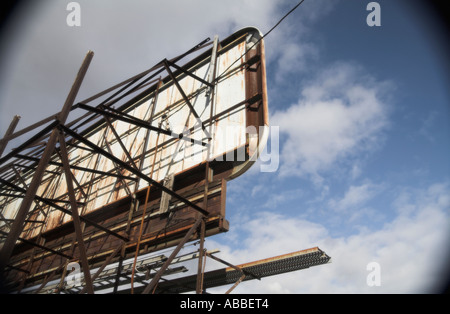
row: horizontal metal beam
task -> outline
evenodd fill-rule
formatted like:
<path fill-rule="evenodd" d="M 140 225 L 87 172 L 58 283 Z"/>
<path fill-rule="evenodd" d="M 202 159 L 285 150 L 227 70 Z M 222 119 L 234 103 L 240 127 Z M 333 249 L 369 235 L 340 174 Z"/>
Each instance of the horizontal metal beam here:
<path fill-rule="evenodd" d="M 26 239 L 20 237 L 17 239 L 24 243 L 29 244 L 31 245 L 39 248 L 52 253 L 69 259 L 73 259 L 73 257 L 54 250 L 36 243 Z M 9 234 L 0 230 L 0 234 L 7 235 Z"/>
<path fill-rule="evenodd" d="M 25 223 L 45 223 L 45 221 L 39 220 L 25 220 Z M 15 220 L 13 219 L 0 218 L 0 221 L 11 222 Z"/>
<path fill-rule="evenodd" d="M 6 265 L 6 269 L 7 268 L 21 272 L 28 274 L 30 274 L 30 272 L 26 270 L 22 269 L 21 268 L 10 265 Z"/>
<path fill-rule="evenodd" d="M 89 172 L 106 176 L 118 177 L 124 179 L 135 181 L 136 181 L 136 178 L 128 176 L 126 176 L 115 174 L 111 172 L 106 172 L 94 169 L 87 168 L 74 165 L 70 165 L 71 169 Z M 33 161 L 39 162 L 39 158 L 32 157 L 20 154 L 19 154 L 15 156 L 18 157 L 16 158 Z M 51 161 L 49 161 L 49 164 L 61 167 L 63 166 L 62 163 Z M 85 148 L 81 147 L 79 147 L 83 149 Z"/>
<path fill-rule="evenodd" d="M 64 200 L 55 199 L 45 198 L 41 198 L 49 202 L 59 203 L 70 204 L 70 201 Z M 23 198 L 25 197 L 24 193 L 23 195 L 11 194 L 0 193 L 0 196 L 12 197 L 19 198 Z M 78 206 L 85 206 L 86 204 L 87 203 L 81 202 L 77 202 Z"/>
<path fill-rule="evenodd" d="M 204 142 L 190 138 L 181 133 L 176 133 L 170 130 L 166 130 L 158 127 L 153 126 L 149 123 L 143 120 L 136 118 L 130 118 L 114 113 L 110 112 L 97 108 L 92 107 L 84 104 L 79 104 L 79 107 L 82 109 L 97 113 L 111 118 L 135 125 L 160 133 L 179 139 L 183 140 L 188 141 L 194 144 L 198 144 L 203 146 L 207 146 L 208 144 Z"/>

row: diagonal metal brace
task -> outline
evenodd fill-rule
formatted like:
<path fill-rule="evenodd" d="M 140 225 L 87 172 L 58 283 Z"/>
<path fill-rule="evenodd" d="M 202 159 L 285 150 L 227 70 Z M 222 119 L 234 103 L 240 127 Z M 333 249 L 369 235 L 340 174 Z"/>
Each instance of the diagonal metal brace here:
<path fill-rule="evenodd" d="M 60 252 L 47 247 L 41 245 L 32 241 L 19 237 L 18 240 L 24 243 L 37 247 L 41 249 L 52 253 L 66 258 L 69 259 L 73 259 L 73 257 L 71 256 L 69 256 Z M 2 231 L 0 231 L 0 234 L 5 235 L 7 235 L 7 233 Z"/>
<path fill-rule="evenodd" d="M 214 87 L 214 84 L 211 83 L 201 78 L 189 71 L 168 60 L 165 60 L 167 63 L 169 65 L 180 71 L 189 76 L 193 78 L 210 87 Z"/>
<path fill-rule="evenodd" d="M 142 293 L 143 294 L 149 294 L 155 288 L 159 281 L 163 273 L 169 266 L 175 257 L 179 252 L 184 245 L 190 238 L 195 231 L 196 231 L 203 219 L 202 218 L 198 218 L 182 240 L 177 246 L 166 261 L 164 263 L 160 269 L 155 275 L 151 281 L 147 286 Z"/>
<path fill-rule="evenodd" d="M 241 268 L 223 260 L 207 252 L 206 255 L 211 258 L 217 261 L 233 268 L 241 272 L 246 275 L 251 276 L 259 280 L 261 280 L 261 277 L 257 275 L 252 272 Z"/>
<path fill-rule="evenodd" d="M 169 75 L 182 96 L 184 100 L 190 109 L 192 113 L 197 120 L 197 121 L 201 126 L 206 135 L 207 135 L 208 139 L 212 138 L 210 134 L 207 130 L 204 124 L 201 120 L 199 115 L 198 114 L 187 96 L 184 92 L 182 88 L 176 78 L 174 74 L 171 70 L 167 59 L 164 60 L 164 65 Z"/>
<path fill-rule="evenodd" d="M 191 202 L 185 198 L 151 178 L 141 172 L 113 155 L 107 152 L 95 144 L 86 139 L 82 136 L 72 130 L 68 128 L 61 124 L 58 128 L 68 135 L 72 136 L 72 137 L 93 149 L 98 153 L 106 157 L 140 178 L 155 186 L 159 188 L 163 191 L 178 199 L 187 205 L 191 207 L 206 216 L 209 214 L 208 212 L 197 205 Z"/>

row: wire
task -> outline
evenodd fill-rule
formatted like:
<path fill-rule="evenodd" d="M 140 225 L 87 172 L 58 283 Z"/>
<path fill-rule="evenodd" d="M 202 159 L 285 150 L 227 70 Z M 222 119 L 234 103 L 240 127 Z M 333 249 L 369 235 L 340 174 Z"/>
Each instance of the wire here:
<path fill-rule="evenodd" d="M 269 34 L 289 15 L 301 5 L 304 1 L 305 0 L 302 0 L 294 7 L 285 15 L 265 34 L 260 40 L 265 37 Z"/>
<path fill-rule="evenodd" d="M 249 49 L 237 59 L 224 71 L 218 76 L 216 77 L 215 81 L 218 81 L 234 64 L 240 60 L 255 46 L 263 39 L 269 35 L 273 30 L 279 26 L 283 20 L 299 7 L 305 0 L 302 0 L 288 12 L 268 31 L 252 45 L 250 49 Z"/>

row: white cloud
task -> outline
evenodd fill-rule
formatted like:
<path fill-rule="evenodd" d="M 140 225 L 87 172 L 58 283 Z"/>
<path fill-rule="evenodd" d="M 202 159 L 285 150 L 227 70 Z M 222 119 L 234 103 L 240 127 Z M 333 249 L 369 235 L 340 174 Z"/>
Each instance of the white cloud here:
<path fill-rule="evenodd" d="M 376 81 L 354 65 L 346 64 L 337 64 L 320 73 L 313 83 L 303 89 L 299 101 L 284 110 L 276 111 L 271 119 L 271 124 L 280 126 L 280 132 L 286 134 L 287 138 L 283 146 L 280 159 L 281 163 L 280 175 L 309 175 L 317 183 L 321 183 L 321 173 L 342 162 L 347 158 L 357 156 L 374 148 L 380 141 L 380 137 L 388 122 L 388 105 L 384 99 L 387 83 Z"/>
<path fill-rule="evenodd" d="M 346 211 L 346 210 L 355 208 L 355 207 L 363 205 L 374 196 L 379 188 L 373 184 L 369 183 L 365 183 L 358 186 L 353 185 L 349 187 L 344 196 L 340 199 L 331 199 L 328 204 L 334 209 L 339 212 Z"/>
<path fill-rule="evenodd" d="M 316 0 L 315 1 L 305 2 L 289 15 L 286 18 L 266 39 L 266 58 L 271 67 L 268 72 L 269 77 L 273 74 L 274 81 L 270 83 L 269 90 L 273 89 L 275 93 L 279 93 L 278 88 L 285 88 L 292 80 L 293 75 L 297 75 L 311 69 L 311 65 L 318 60 L 321 53 L 317 43 L 317 38 L 318 34 L 313 33 L 312 29 L 312 25 L 323 20 L 333 9 L 337 5 L 337 1 Z M 283 9 L 275 19 L 281 19 L 296 3 L 286 2 L 287 6 L 280 2 L 279 8 Z"/>
<path fill-rule="evenodd" d="M 415 190 L 414 198 L 410 199 L 402 197 L 393 203 L 393 208 L 413 207 L 413 210 L 399 211 L 399 215 L 375 231 L 362 230 L 356 235 L 335 238 L 329 235 L 327 230 L 323 225 L 298 218 L 263 212 L 252 220 L 247 219 L 233 227 L 231 233 L 246 231 L 247 235 L 236 238 L 230 243 L 218 243 L 211 239 L 207 239 L 207 246 L 221 247 L 221 252 L 218 256 L 234 264 L 248 262 L 317 246 L 333 258 L 331 263 L 295 272 L 240 284 L 234 292 L 239 293 L 420 293 L 433 292 L 444 278 L 449 251 L 450 209 L 450 189 L 448 184 L 436 184 L 422 190 Z M 373 262 L 380 264 L 381 286 L 368 287 L 366 280 L 370 272 L 366 267 Z M 222 287 L 210 292 L 224 292 L 228 287 Z"/>
<path fill-rule="evenodd" d="M 282 83 L 286 81 L 286 78 L 290 78 L 289 74 L 301 72 L 307 68 L 308 62 L 310 59 L 314 59 L 317 57 L 318 51 L 317 47 L 310 43 L 302 41 L 288 41 L 290 42 L 285 42 L 278 46 L 279 52 L 275 55 L 277 55 L 276 66 L 277 64 L 277 70 L 275 76 L 275 81 L 278 83 Z"/>

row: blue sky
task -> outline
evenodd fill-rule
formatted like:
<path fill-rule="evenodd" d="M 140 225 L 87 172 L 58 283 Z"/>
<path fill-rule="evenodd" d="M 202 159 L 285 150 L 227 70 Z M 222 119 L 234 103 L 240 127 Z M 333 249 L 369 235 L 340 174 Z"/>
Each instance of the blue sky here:
<path fill-rule="evenodd" d="M 318 246 L 332 257 L 332 263 L 293 273 L 240 284 L 235 291 L 249 293 L 415 293 L 434 291 L 446 270 L 442 263 L 449 258 L 450 170 L 450 105 L 447 51 L 443 40 L 447 34 L 444 29 L 434 27 L 435 16 L 415 1 L 398 0 L 378 1 L 381 9 L 381 27 L 369 27 L 366 22 L 368 0 L 307 0 L 265 39 L 271 127 L 279 127 L 279 138 L 269 138 L 269 145 L 277 143 L 279 163 L 275 172 L 262 172 L 260 161 L 246 173 L 228 184 L 227 213 L 231 231 L 208 239 L 207 249 L 219 248 L 223 259 L 237 264 Z M 20 114 L 22 127 L 59 110 L 83 56 L 91 48 L 96 54 L 79 97 L 88 96 L 149 67 L 164 57 L 177 55 L 204 39 L 219 34 L 220 39 L 247 25 L 257 26 L 264 34 L 298 1 L 187 1 L 132 1 L 124 2 L 81 1 L 81 28 L 71 28 L 65 25 L 66 11 L 64 1 L 41 1 L 42 5 L 32 11 L 25 9 L 2 37 L 2 72 L 0 76 L 0 133 L 4 133 L 13 115 Z M 367 264 L 377 262 L 381 271 L 381 286 L 367 286 Z M 213 291 L 227 291 L 225 287 Z"/>
<path fill-rule="evenodd" d="M 230 183 L 229 211 L 246 238 L 248 246 L 245 252 L 231 246 L 230 255 L 255 251 L 267 251 L 268 246 L 281 254 L 282 248 L 318 245 L 332 256 L 334 263 L 296 274 L 294 279 L 288 274 L 282 279 L 273 279 L 262 291 L 271 292 L 336 292 L 369 293 L 424 292 L 433 287 L 432 283 L 423 281 L 424 277 L 438 279 L 440 266 L 431 254 L 440 249 L 447 254 L 449 201 L 448 190 L 450 146 L 448 82 L 441 55 L 428 32 L 422 29 L 429 21 L 420 19 L 418 8 L 405 7 L 400 1 L 380 1 L 382 27 L 368 27 L 365 21 L 367 14 L 365 1 L 342 1 L 336 3 L 319 17 L 307 23 L 305 33 L 290 36 L 298 40 L 295 45 L 307 47 L 304 59 L 280 76 L 278 63 L 269 63 L 269 93 L 272 125 L 280 126 L 280 166 L 277 172 L 269 173 L 252 172 Z M 371 261 L 379 262 L 383 277 L 381 287 L 368 287 L 362 278 L 369 273 L 363 268 Z M 303 27 L 302 13 L 290 17 L 287 28 Z M 403 265 L 416 275 L 417 281 L 400 279 Z M 361 102 L 352 102 L 351 89 L 361 90 Z M 234 239 L 237 245 L 243 239 L 229 232 L 221 243 Z M 250 200 L 243 186 L 253 186 Z M 317 280 L 322 282 L 316 290 L 309 285 Z M 428 243 L 418 244 L 426 235 L 430 235 Z M 246 222 L 256 226 L 257 231 L 246 228 Z M 240 290 L 258 288 L 258 282 Z M 298 10 L 307 14 L 306 6 Z M 266 242 L 262 243 L 257 238 L 264 238 Z M 394 259 L 400 264 L 391 264 Z M 304 285 L 295 282 L 305 281 Z"/>

